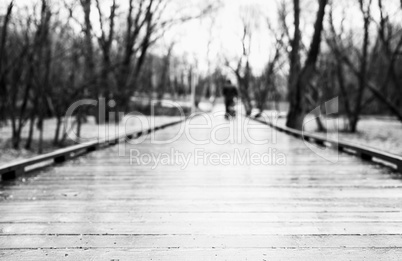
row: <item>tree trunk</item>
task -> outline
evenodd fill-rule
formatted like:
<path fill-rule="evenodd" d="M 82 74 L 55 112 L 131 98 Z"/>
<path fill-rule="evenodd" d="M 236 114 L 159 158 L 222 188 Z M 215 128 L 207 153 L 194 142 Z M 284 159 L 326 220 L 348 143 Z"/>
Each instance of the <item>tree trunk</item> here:
<path fill-rule="evenodd" d="M 43 135 L 44 137 L 43 119 L 39 119 L 38 125 L 39 133 L 38 151 L 39 154 L 42 154 L 43 152 Z"/>
<path fill-rule="evenodd" d="M 60 135 L 61 126 L 63 121 L 62 122 L 62 117 L 58 116 L 57 115 L 56 123 L 56 127 L 53 143 L 54 147 L 55 146 L 59 145 Z"/>
<path fill-rule="evenodd" d="M 356 105 L 352 113 L 352 118 L 350 124 L 350 132 L 354 134 L 357 130 L 357 126 L 360 119 L 360 116 L 362 109 L 363 96 L 368 82 L 368 51 L 370 40 L 370 34 L 369 29 L 371 21 L 370 7 L 371 1 L 368 2 L 367 10 L 364 9 L 364 4 L 361 0 L 360 5 L 361 11 L 363 15 L 364 19 L 364 36 L 361 56 L 360 67 L 358 75 L 359 85 L 358 91 L 356 99 Z"/>
<path fill-rule="evenodd" d="M 25 145 L 25 149 L 30 150 L 32 145 L 33 136 L 34 130 L 35 120 L 35 116 L 34 112 L 31 112 L 31 116 L 30 119 L 28 135 L 27 140 Z"/>
<path fill-rule="evenodd" d="M 13 127 L 12 136 L 12 145 L 13 149 L 14 149 L 18 150 L 19 148 L 20 143 L 21 139 L 21 131 L 18 129 L 14 129 Z"/>
<path fill-rule="evenodd" d="M 343 99 L 344 107 L 346 115 L 347 124 L 344 125 L 344 131 L 350 131 L 350 123 L 352 118 L 352 114 L 351 107 L 349 101 L 348 92 L 347 94 L 345 83 L 343 68 L 341 60 L 337 57 L 337 64 L 336 66 L 338 83 L 341 93 Z"/>
<path fill-rule="evenodd" d="M 318 117 L 315 119 L 317 124 L 317 128 L 318 132 L 322 132 L 326 133 L 327 131 L 327 129 L 323 123 L 321 119 L 321 117 Z"/>
<path fill-rule="evenodd" d="M 300 74 L 298 72 L 300 61 L 299 51 L 300 45 L 300 31 L 299 27 L 300 19 L 300 11 L 299 0 L 294 0 L 295 18 L 295 36 L 292 43 L 291 64 L 290 91 L 290 109 L 287 121 L 287 127 L 302 130 L 304 118 L 306 114 L 304 96 L 304 92 L 314 74 L 316 63 L 320 52 L 321 36 L 323 28 L 323 23 L 325 15 L 325 10 L 328 0 L 319 0 L 319 9 L 317 13 L 317 18 L 315 24 L 315 30 L 306 62 Z"/>
<path fill-rule="evenodd" d="M 289 92 L 289 98 L 290 106 L 287 118 L 287 127 L 301 129 L 303 121 L 304 115 L 301 96 L 300 91 L 297 86 L 297 79 L 300 73 L 301 68 L 300 61 L 300 43 L 301 39 L 300 24 L 300 4 L 299 0 L 293 0 L 294 10 L 294 34 L 293 38 L 291 42 L 290 65 L 290 70 L 288 82 Z"/>
<path fill-rule="evenodd" d="M 79 139 L 81 136 L 82 119 L 82 115 L 81 112 L 79 112 L 76 117 L 77 125 L 76 134 Z"/>
<path fill-rule="evenodd" d="M 85 45 L 84 49 L 85 51 L 85 80 L 89 83 L 89 88 L 92 98 L 98 99 L 100 95 L 99 85 L 96 83 L 95 74 L 94 50 L 92 39 L 92 35 L 91 12 L 91 8 L 92 0 L 81 0 L 81 4 L 84 12 L 84 25 L 85 23 L 84 32 L 84 36 L 85 34 L 84 41 Z M 99 110 L 96 110 L 94 115 L 96 123 L 99 124 Z"/>
<path fill-rule="evenodd" d="M 398 107 L 393 104 L 390 100 L 372 85 L 369 82 L 368 87 L 368 89 L 384 104 L 386 105 L 390 112 L 396 116 L 401 123 L 402 121 L 402 113 Z"/>
<path fill-rule="evenodd" d="M 11 18 L 13 6 L 13 2 L 11 2 L 8 7 L 7 10 L 6 16 L 4 17 L 4 21 L 2 27 L 0 42 L 0 125 L 1 125 L 3 121 L 7 122 L 7 97 L 8 95 L 5 71 L 5 68 L 3 68 L 7 65 L 6 48 L 6 44 L 8 33 L 8 25 Z"/>

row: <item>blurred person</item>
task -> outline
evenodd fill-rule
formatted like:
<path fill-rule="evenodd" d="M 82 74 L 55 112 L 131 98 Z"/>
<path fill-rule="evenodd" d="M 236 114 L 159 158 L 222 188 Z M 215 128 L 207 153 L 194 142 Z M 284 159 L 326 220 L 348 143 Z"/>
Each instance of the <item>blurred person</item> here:
<path fill-rule="evenodd" d="M 225 117 L 227 120 L 229 117 L 233 117 L 236 116 L 236 113 L 234 109 L 236 101 L 236 100 L 238 97 L 238 91 L 236 87 L 234 86 L 230 80 L 227 80 L 224 86 L 223 87 L 223 92 L 225 107 L 226 112 Z"/>

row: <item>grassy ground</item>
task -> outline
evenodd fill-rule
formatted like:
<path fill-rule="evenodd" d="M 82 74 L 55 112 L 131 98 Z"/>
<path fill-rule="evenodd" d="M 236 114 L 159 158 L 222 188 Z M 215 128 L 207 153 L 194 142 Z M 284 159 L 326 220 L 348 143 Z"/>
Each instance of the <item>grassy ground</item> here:
<path fill-rule="evenodd" d="M 336 130 L 341 129 L 338 131 L 340 140 L 348 141 L 392 153 L 402 155 L 402 123 L 390 117 L 366 116 L 360 120 L 358 127 L 358 132 L 353 134 L 342 132 L 343 120 L 341 119 L 337 120 L 331 119 L 327 120 L 328 137 L 334 137 L 336 134 Z M 316 132 L 317 126 L 314 120 L 305 125 L 305 130 L 309 132 Z M 277 124 L 285 125 L 285 119 L 280 119 Z"/>

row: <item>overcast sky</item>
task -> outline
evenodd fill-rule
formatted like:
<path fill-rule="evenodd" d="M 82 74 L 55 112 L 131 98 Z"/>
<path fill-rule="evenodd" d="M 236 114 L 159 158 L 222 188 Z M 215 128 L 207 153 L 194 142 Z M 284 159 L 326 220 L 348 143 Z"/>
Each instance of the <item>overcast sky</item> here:
<path fill-rule="evenodd" d="M 190 59 L 194 58 L 197 59 L 200 70 L 205 72 L 207 69 L 207 63 L 208 45 L 210 42 L 210 49 L 209 60 L 215 65 L 225 59 L 234 61 L 239 57 L 242 52 L 241 37 L 242 39 L 242 23 L 241 16 L 245 9 L 253 9 L 256 17 L 255 21 L 259 20 L 259 25 L 253 28 L 253 33 L 251 55 L 251 63 L 257 71 L 261 70 L 269 58 L 270 34 L 266 23 L 267 16 L 276 23 L 276 6 L 274 0 L 267 1 L 261 0 L 222 0 L 222 6 L 214 14 L 203 19 L 190 22 L 173 29 L 166 38 L 166 42 L 170 42 L 173 38 L 177 42 L 175 50 L 175 54 L 180 55 L 186 54 Z"/>

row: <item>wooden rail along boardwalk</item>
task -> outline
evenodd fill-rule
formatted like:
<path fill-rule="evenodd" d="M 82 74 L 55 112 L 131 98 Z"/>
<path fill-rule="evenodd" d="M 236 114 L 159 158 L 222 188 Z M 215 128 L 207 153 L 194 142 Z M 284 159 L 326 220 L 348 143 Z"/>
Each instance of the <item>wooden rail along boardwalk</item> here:
<path fill-rule="evenodd" d="M 257 139 L 272 138 L 272 143 L 259 145 L 250 143 L 243 135 L 235 135 L 235 143 L 222 145 L 211 142 L 203 145 L 194 144 L 185 134 L 171 144 L 155 144 L 150 138 L 137 145 L 125 144 L 126 156 L 119 156 L 119 146 L 109 147 L 31 175 L 0 183 L 0 260 L 250 260 L 399 260 L 402 253 L 402 184 L 398 175 L 389 169 L 368 163 L 346 154 L 340 154 L 337 165 L 325 160 L 308 149 L 301 140 L 280 131 L 272 136 L 273 128 L 254 122 L 260 128 L 249 131 L 249 135 Z M 249 158 L 267 153 L 285 155 L 286 165 L 278 159 L 265 159 L 269 164 L 250 164 L 246 162 L 226 165 L 213 159 L 214 155 L 229 154 L 232 159 L 245 154 Z M 225 123 L 223 118 L 214 121 L 211 129 L 194 129 L 190 132 L 199 140 L 207 140 L 214 136 L 223 141 L 230 133 L 230 127 L 213 132 L 214 126 Z M 155 135 L 156 140 L 164 140 L 175 136 L 183 124 L 157 131 Z M 154 168 L 155 159 L 143 157 L 144 163 L 139 166 L 132 155 L 162 155 L 166 160 Z M 176 155 L 189 155 L 188 165 L 184 167 Z M 204 123 L 204 117 L 197 117 L 184 124 Z M 326 151 L 326 156 L 334 159 L 339 155 L 335 151 Z M 236 126 L 237 133 L 245 134 L 243 126 Z M 211 158 L 203 161 L 199 153 Z"/>

